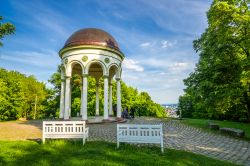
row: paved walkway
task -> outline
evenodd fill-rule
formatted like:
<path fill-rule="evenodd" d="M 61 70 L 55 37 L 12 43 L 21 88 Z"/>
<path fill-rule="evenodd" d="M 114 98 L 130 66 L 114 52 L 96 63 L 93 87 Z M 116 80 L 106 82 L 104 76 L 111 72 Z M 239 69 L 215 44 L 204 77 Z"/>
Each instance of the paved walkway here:
<path fill-rule="evenodd" d="M 162 121 L 158 119 L 152 118 L 138 118 L 134 120 L 126 123 L 147 124 L 156 124 L 163 123 L 164 137 L 164 146 L 168 148 L 183 150 L 205 155 L 206 156 L 222 160 L 230 161 L 234 163 L 239 164 L 250 166 L 250 143 L 246 141 L 233 138 L 221 135 L 216 134 L 211 132 L 206 132 L 200 129 L 185 125 L 176 120 Z M 116 125 L 112 124 L 96 124 L 94 125 L 89 125 L 90 129 L 90 140 L 103 140 L 112 142 L 116 142 Z"/>
<path fill-rule="evenodd" d="M 189 151 L 222 160 L 230 161 L 234 163 L 250 166 L 250 142 L 230 137 L 217 134 L 211 132 L 207 132 L 200 129 L 185 125 L 181 123 L 177 120 L 167 120 L 161 121 L 160 119 L 152 118 L 137 118 L 133 121 L 129 121 L 126 123 L 147 124 L 156 124 L 163 123 L 164 137 L 164 147 L 182 150 Z M 41 139 L 42 131 L 42 120 L 34 120 L 36 121 L 19 122 L 21 121 L 9 122 L 4 122 L 0 123 L 0 140 L 14 140 Z M 95 124 L 89 125 L 90 129 L 90 140 L 103 140 L 116 143 L 116 124 L 112 124 Z"/>

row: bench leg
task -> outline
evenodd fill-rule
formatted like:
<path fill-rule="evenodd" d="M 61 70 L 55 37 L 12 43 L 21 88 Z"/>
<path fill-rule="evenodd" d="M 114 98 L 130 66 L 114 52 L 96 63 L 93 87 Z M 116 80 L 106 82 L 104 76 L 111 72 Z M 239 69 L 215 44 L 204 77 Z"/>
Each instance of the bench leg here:
<path fill-rule="evenodd" d="M 162 154 L 164 152 L 163 141 L 163 139 L 161 139 L 161 148 Z"/>
<path fill-rule="evenodd" d="M 86 140 L 85 135 L 83 137 L 83 145 L 84 145 Z"/>

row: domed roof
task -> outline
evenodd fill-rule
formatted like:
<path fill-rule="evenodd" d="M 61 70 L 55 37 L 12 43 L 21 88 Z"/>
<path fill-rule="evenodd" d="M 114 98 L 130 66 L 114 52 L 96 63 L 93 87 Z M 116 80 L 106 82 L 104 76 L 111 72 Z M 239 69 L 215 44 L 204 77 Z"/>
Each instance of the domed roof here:
<path fill-rule="evenodd" d="M 119 47 L 115 39 L 108 33 L 100 29 L 92 28 L 88 28 L 84 29 L 81 29 L 73 33 L 68 39 L 65 43 L 64 48 L 76 46 L 85 45 L 92 45 L 108 47 L 120 51 Z"/>

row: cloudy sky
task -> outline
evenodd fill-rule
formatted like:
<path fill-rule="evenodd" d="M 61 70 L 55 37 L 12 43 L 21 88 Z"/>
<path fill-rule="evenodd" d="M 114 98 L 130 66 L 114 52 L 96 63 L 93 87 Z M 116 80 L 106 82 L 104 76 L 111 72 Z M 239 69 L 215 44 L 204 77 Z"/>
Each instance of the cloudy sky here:
<path fill-rule="evenodd" d="M 194 51 L 192 47 L 192 41 L 200 36 L 207 26 L 206 13 L 210 6 L 212 0 L 124 0 L 122 1 L 116 0 L 34 0 L 30 1 L 26 0 L 0 0 L 0 13 L 6 22 L 12 22 L 16 27 L 16 31 L 15 35 L 9 36 L 4 39 L 4 47 L 0 47 L 0 67 L 12 70 L 16 70 L 29 75 L 35 75 L 38 80 L 46 82 L 55 71 L 60 63 L 58 52 L 63 46 L 68 37 L 74 32 L 82 28 L 86 28 L 91 27 L 103 29 L 112 35 L 117 41 L 126 58 L 123 63 L 123 74 L 122 78 L 127 84 L 149 93 L 154 101 L 160 103 L 177 103 L 179 95 L 183 94 L 184 85 L 182 80 L 188 76 L 193 70 L 198 60 L 198 56 Z"/>

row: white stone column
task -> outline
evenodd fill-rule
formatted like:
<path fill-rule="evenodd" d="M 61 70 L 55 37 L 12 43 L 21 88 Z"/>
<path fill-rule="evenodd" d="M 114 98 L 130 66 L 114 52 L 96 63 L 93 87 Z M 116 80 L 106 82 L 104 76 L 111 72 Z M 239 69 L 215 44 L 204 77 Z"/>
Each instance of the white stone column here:
<path fill-rule="evenodd" d="M 65 79 L 61 79 L 61 85 L 60 100 L 60 113 L 59 117 L 61 120 L 64 116 L 64 112 L 65 108 L 64 110 L 65 106 L 64 108 L 65 104 Z"/>
<path fill-rule="evenodd" d="M 109 118 L 108 113 L 108 76 L 104 76 L 104 120 L 108 120 L 108 116 Z"/>
<path fill-rule="evenodd" d="M 69 115 L 69 118 L 71 118 L 71 111 L 72 97 L 72 85 L 70 82 L 69 90 L 70 88 L 69 101 L 69 113 L 68 111 Z"/>
<path fill-rule="evenodd" d="M 82 98 L 83 94 L 82 96 L 83 92 L 82 94 L 83 89 L 83 85 L 80 90 L 81 92 L 81 100 L 80 113 L 79 111 L 80 118 L 82 116 L 82 112 L 83 108 L 82 109 L 83 105 L 82 102 L 83 104 L 83 96 Z M 82 80 L 83 80 L 82 76 L 81 79 Z"/>
<path fill-rule="evenodd" d="M 113 115 L 112 102 L 112 83 L 110 83 L 109 86 L 109 115 Z"/>
<path fill-rule="evenodd" d="M 69 113 L 71 105 L 70 102 L 71 104 L 70 99 L 71 99 L 70 94 L 71 96 L 70 91 L 70 77 L 67 76 L 65 79 L 65 106 L 64 115 L 64 119 L 67 120 L 69 119 Z"/>
<path fill-rule="evenodd" d="M 99 116 L 99 82 L 97 82 L 96 85 L 96 116 Z M 98 79 L 97 81 L 99 81 Z"/>
<path fill-rule="evenodd" d="M 120 78 L 118 78 L 116 79 L 117 87 L 117 118 L 121 118 L 121 91 L 120 82 Z"/>
<path fill-rule="evenodd" d="M 87 97 L 88 89 L 87 91 L 88 87 L 88 75 L 84 74 L 83 77 L 83 82 L 82 80 L 83 85 L 82 96 L 82 102 L 81 100 L 82 104 L 81 102 L 82 106 L 82 120 L 87 120 Z"/>

